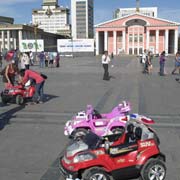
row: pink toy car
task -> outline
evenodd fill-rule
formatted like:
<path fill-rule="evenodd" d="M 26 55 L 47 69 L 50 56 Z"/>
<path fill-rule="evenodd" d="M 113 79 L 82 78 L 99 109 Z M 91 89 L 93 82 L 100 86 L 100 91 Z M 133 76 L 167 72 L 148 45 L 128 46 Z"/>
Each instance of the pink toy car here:
<path fill-rule="evenodd" d="M 100 136 L 104 136 L 110 134 L 117 133 L 121 133 L 124 131 L 124 127 L 128 118 L 127 114 L 128 115 L 131 109 L 130 104 L 130 103 L 124 101 L 121 103 L 117 105 L 119 106 L 114 107 L 110 113 L 105 114 L 101 114 L 90 105 L 87 105 L 87 107 L 86 111 L 82 111 L 77 113 L 73 118 L 66 123 L 64 130 L 64 134 L 71 137 L 75 138 L 83 136 L 90 130 L 96 134 Z"/>

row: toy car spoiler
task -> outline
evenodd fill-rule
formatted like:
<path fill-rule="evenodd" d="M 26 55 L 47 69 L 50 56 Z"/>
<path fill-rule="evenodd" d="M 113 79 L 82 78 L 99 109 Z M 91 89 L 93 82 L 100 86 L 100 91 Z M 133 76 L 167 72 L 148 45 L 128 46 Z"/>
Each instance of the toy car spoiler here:
<path fill-rule="evenodd" d="M 133 119 L 137 120 L 145 124 L 147 124 L 152 125 L 150 124 L 155 124 L 155 121 L 152 119 L 142 115 L 136 114 L 130 114 L 130 118 Z"/>

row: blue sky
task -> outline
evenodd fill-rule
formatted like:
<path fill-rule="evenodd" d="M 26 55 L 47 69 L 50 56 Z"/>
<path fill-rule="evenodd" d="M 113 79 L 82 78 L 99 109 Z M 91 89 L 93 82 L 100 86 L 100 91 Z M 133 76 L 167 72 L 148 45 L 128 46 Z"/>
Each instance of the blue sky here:
<path fill-rule="evenodd" d="M 0 16 L 4 16 L 13 17 L 15 20 L 16 25 L 17 23 L 21 24 L 28 23 L 30 22 L 32 18 L 31 13 L 32 15 L 32 9 L 36 9 L 41 8 L 41 7 L 43 0 L 0 0 Z M 136 0 L 94 0 L 94 14 L 95 24 L 96 24 L 109 20 L 111 20 L 113 15 L 114 10 L 118 8 L 128 8 L 135 7 L 136 5 Z M 179 0 L 172 0 L 168 1 L 162 0 L 140 0 L 140 7 L 158 7 L 158 17 L 161 18 L 173 21 L 180 22 L 180 5 Z M 59 0 L 59 5 L 66 7 L 67 5 L 70 9 L 70 0 Z"/>

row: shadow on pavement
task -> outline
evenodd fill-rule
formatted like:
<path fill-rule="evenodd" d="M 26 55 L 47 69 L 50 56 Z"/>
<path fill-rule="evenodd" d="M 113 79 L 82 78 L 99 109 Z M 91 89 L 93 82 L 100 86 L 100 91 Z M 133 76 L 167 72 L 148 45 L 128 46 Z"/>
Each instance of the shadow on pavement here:
<path fill-rule="evenodd" d="M 10 104 L 5 104 L 1 102 L 0 103 L 0 107 L 10 106 Z"/>
<path fill-rule="evenodd" d="M 0 130 L 1 130 L 8 124 L 10 124 L 10 119 L 14 117 L 15 117 L 14 114 L 19 111 L 25 108 L 25 105 L 21 105 L 21 106 L 16 107 L 5 112 L 0 114 Z"/>
<path fill-rule="evenodd" d="M 44 94 L 44 103 L 51 100 L 52 99 L 60 97 L 58 96 L 48 94 Z"/>

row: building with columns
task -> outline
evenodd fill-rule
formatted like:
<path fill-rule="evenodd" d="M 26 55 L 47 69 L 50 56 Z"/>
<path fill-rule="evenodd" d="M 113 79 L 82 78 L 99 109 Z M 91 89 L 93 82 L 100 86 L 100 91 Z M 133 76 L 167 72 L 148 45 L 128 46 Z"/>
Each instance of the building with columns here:
<path fill-rule="evenodd" d="M 96 55 L 102 54 L 107 49 L 109 53 L 113 52 L 115 56 L 122 53 L 129 54 L 133 54 L 137 55 L 142 53 L 146 49 L 151 51 L 155 54 L 160 53 L 165 50 L 169 54 L 175 54 L 178 49 L 178 28 L 180 23 L 175 22 L 155 17 L 147 16 L 142 14 L 137 11 L 135 13 L 115 19 L 98 24 L 95 26 L 96 40 Z"/>
<path fill-rule="evenodd" d="M 45 51 L 57 51 L 57 39 L 61 39 L 64 38 L 63 36 L 56 34 L 45 32 L 43 30 L 33 26 L 28 25 L 4 23 L 0 23 L 0 51 L 15 49 L 19 48 L 19 42 L 22 40 L 26 40 L 35 39 L 35 28 L 37 28 L 36 30 L 37 34 L 36 35 L 36 39 L 43 39 L 44 41 L 44 45 Z"/>

